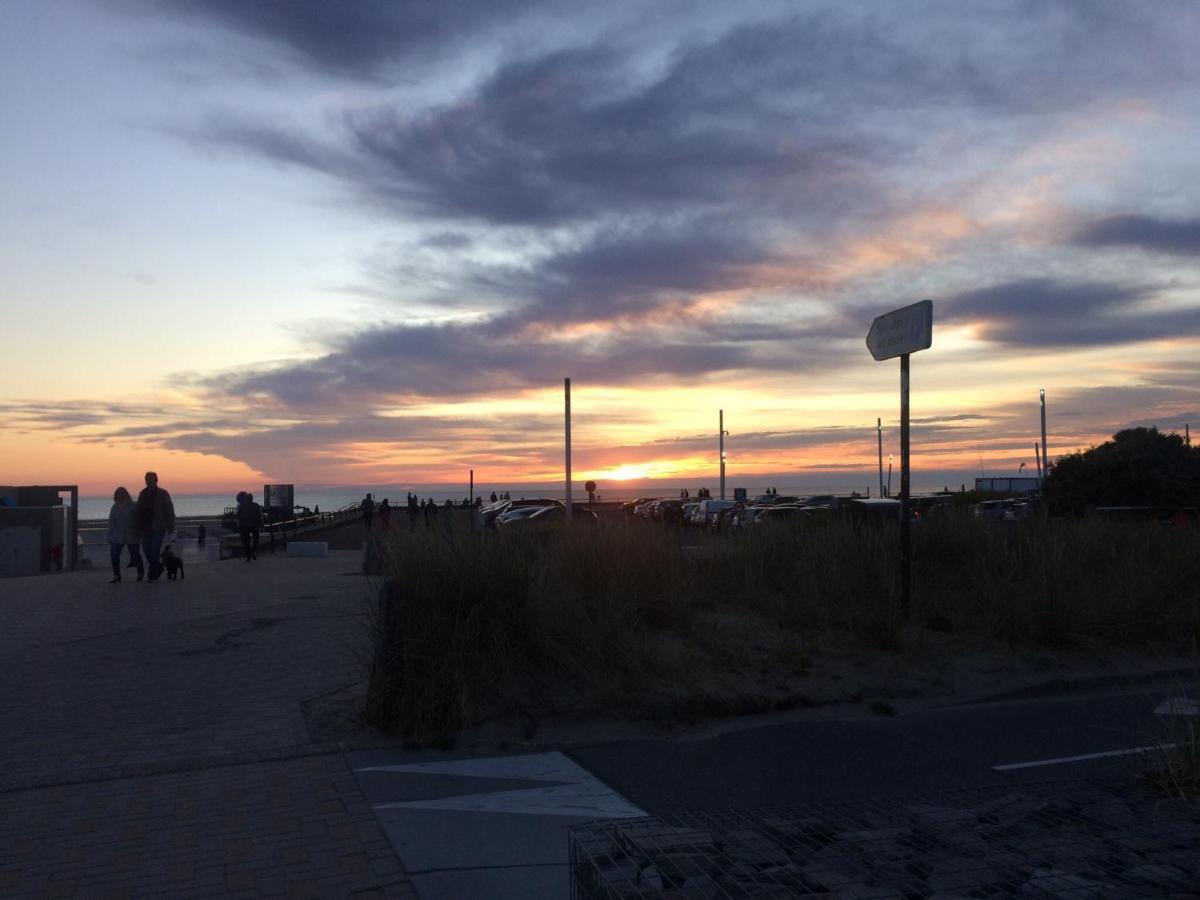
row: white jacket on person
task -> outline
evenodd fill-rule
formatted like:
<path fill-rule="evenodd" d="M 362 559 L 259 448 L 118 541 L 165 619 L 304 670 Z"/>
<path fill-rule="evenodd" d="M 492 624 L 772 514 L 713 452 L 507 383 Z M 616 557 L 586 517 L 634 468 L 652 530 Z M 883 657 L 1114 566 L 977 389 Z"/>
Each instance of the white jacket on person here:
<path fill-rule="evenodd" d="M 141 539 L 141 532 L 138 526 L 137 517 L 137 504 L 132 501 L 125 503 L 114 503 L 111 508 L 108 519 L 108 542 L 119 544 L 138 544 Z"/>

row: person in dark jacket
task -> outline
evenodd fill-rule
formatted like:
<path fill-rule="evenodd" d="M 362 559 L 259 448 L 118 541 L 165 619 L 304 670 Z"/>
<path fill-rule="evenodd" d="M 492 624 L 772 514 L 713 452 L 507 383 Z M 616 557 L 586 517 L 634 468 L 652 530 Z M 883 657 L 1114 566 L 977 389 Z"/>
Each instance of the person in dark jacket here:
<path fill-rule="evenodd" d="M 367 493 L 360 505 L 360 509 L 362 514 L 364 527 L 369 533 L 371 530 L 373 517 L 375 509 L 375 503 L 370 493 Z"/>
<path fill-rule="evenodd" d="M 166 490 L 158 486 L 158 475 L 152 471 L 145 474 L 146 487 L 140 492 L 136 505 L 137 509 L 137 522 L 142 538 L 142 548 L 148 567 L 147 583 L 156 581 L 164 569 L 159 556 L 165 534 L 175 531 L 175 513 L 172 500 Z"/>
<path fill-rule="evenodd" d="M 384 498 L 381 502 L 378 508 L 382 531 L 390 531 L 390 523 L 391 507 L 388 498 Z"/>
<path fill-rule="evenodd" d="M 142 581 L 145 573 L 142 559 L 139 549 L 141 534 L 138 527 L 137 506 L 126 487 L 118 487 L 114 493 L 114 502 L 109 512 L 107 538 L 110 545 L 110 558 L 114 577 L 110 583 L 119 583 L 122 579 L 120 562 L 123 551 L 128 546 L 131 567 L 137 568 L 137 580 Z"/>
<path fill-rule="evenodd" d="M 248 492 L 243 492 L 238 495 L 237 516 L 237 523 L 245 560 L 248 562 L 257 558 L 256 554 L 262 522 L 262 510 L 260 505 L 253 501 L 253 495 Z"/>

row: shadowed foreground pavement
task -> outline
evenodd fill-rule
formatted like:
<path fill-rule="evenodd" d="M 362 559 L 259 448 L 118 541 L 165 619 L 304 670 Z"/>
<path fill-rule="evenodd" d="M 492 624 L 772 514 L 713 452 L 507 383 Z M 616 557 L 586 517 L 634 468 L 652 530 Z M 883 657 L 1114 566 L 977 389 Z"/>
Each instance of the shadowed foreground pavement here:
<path fill-rule="evenodd" d="M 354 652 L 362 622 L 364 578 L 356 574 L 358 553 L 338 553 L 324 560 L 264 556 L 255 564 L 189 562 L 186 581 L 108 585 L 106 570 L 0 581 L 0 736 L 0 894 L 7 896 L 135 896 L 164 893 L 192 896 L 416 896 L 338 747 L 311 741 L 303 713 L 303 701 L 357 681 L 362 673 Z"/>

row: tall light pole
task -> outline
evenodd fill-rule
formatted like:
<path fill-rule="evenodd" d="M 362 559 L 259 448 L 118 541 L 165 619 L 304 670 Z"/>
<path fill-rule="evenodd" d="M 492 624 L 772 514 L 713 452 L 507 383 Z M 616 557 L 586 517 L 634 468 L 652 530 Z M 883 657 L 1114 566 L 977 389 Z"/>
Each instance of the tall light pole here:
<path fill-rule="evenodd" d="M 571 443 L 571 378 L 564 378 L 565 422 L 565 520 L 569 525 L 572 515 L 572 471 L 571 466 L 572 462 Z"/>
<path fill-rule="evenodd" d="M 1043 471 L 1039 442 L 1035 442 L 1034 446 L 1035 452 L 1035 456 L 1037 463 L 1038 482 L 1040 488 Z"/>
<path fill-rule="evenodd" d="M 877 433 L 878 455 L 878 467 L 879 495 L 881 498 L 885 496 L 884 489 L 883 473 L 882 450 L 882 439 L 881 418 L 877 417 Z"/>
<path fill-rule="evenodd" d="M 1047 443 L 1046 416 L 1045 389 L 1040 389 L 1040 395 L 1041 417 L 1041 442 L 1043 463 L 1042 464 L 1044 476 L 1049 475 L 1049 455 Z"/>
<path fill-rule="evenodd" d="M 890 496 L 891 478 L 894 459 L 894 454 L 889 454 L 888 472 L 887 479 L 887 496 Z"/>
<path fill-rule="evenodd" d="M 724 500 L 726 491 L 725 485 L 726 479 L 726 455 L 724 447 L 724 439 L 728 432 L 724 429 L 723 420 L 723 408 L 719 412 L 719 446 L 720 476 L 719 499 Z"/>

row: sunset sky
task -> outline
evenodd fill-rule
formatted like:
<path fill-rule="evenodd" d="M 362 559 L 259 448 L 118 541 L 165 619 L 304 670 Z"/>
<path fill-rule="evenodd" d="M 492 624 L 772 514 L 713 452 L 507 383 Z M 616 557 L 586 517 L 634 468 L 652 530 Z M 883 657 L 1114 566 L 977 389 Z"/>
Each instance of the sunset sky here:
<path fill-rule="evenodd" d="M 898 364 L 873 362 L 863 342 L 874 315 L 927 297 L 934 300 L 934 347 L 913 357 L 914 467 L 940 482 L 1034 466 L 1039 387 L 1049 396 L 1051 455 L 1086 447 L 1134 423 L 1180 431 L 1200 413 L 1200 3 L 1182 2 L 658 2 L 271 0 L 44 0 L 6 3 L 0 39 L 0 483 L 73 482 L 101 494 L 153 467 L 174 490 L 201 491 L 272 480 L 322 484 L 449 483 L 562 479 L 562 377 L 572 377 L 576 478 L 715 481 L 717 412 L 725 409 L 731 480 L 795 478 L 846 470 L 874 483 L 876 416 L 884 418 L 885 454 L 898 451 Z"/>

